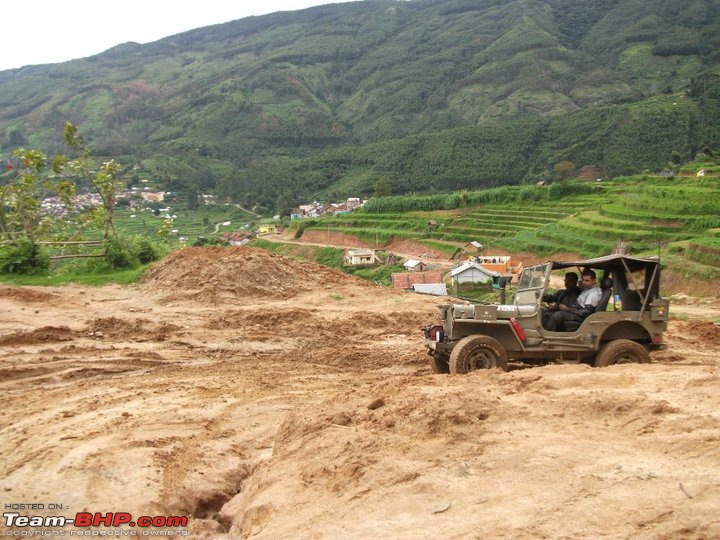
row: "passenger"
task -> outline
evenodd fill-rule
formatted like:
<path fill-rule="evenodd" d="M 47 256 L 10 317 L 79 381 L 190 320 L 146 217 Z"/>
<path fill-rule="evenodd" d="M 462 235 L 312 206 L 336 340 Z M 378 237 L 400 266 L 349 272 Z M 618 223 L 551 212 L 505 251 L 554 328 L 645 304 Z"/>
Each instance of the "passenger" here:
<path fill-rule="evenodd" d="M 594 312 L 596 307 L 601 299 L 602 293 L 597 283 L 597 277 L 595 271 L 586 268 L 582 273 L 582 279 L 583 289 L 576 301 L 572 305 L 568 306 L 561 304 L 558 311 L 552 313 L 547 322 L 546 329 L 552 331 L 562 331 L 562 324 L 566 321 L 581 322 L 589 315 Z"/>
<path fill-rule="evenodd" d="M 561 309 L 561 305 L 569 307 L 575 303 L 582 291 L 578 286 L 578 276 L 576 272 L 569 272 L 565 274 L 564 283 L 565 288 L 551 294 L 547 294 L 542 297 L 542 301 L 550 304 L 547 308 L 543 307 L 542 320 L 543 327 L 548 328 L 548 322 L 553 313 Z"/>

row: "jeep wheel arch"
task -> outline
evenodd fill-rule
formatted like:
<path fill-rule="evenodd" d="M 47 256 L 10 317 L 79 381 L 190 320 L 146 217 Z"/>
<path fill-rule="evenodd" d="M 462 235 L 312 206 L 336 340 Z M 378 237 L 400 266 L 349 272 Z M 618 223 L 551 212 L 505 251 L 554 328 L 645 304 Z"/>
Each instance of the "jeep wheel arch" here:
<path fill-rule="evenodd" d="M 639 323 L 632 321 L 619 321 L 612 324 L 604 331 L 600 337 L 600 342 L 610 342 L 618 340 L 629 340 L 639 342 L 650 342 L 651 338 L 647 330 Z"/>
<path fill-rule="evenodd" d="M 462 374 L 479 369 L 486 369 L 499 368 L 504 371 L 508 371 L 508 361 L 507 354 L 504 348 L 497 340 L 485 335 L 471 335 L 463 338 L 455 345 L 450 356 L 449 363 L 450 374 Z"/>

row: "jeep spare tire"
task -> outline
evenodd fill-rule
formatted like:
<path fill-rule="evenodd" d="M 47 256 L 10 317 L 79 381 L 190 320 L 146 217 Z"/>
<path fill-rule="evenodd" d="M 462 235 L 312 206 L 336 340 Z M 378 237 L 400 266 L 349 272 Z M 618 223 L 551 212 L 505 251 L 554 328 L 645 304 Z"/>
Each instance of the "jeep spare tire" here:
<path fill-rule="evenodd" d="M 463 337 L 453 349 L 449 361 L 450 374 L 464 374 L 479 369 L 486 369 L 499 368 L 504 371 L 508 371 L 508 360 L 506 352 L 503 346 L 496 340 L 488 336 L 482 335 L 476 335 Z"/>

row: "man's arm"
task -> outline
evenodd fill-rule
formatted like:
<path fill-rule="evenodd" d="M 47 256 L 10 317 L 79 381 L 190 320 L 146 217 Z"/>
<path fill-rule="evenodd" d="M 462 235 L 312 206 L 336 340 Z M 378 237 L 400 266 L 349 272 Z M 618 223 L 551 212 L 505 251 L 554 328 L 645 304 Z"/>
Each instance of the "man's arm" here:
<path fill-rule="evenodd" d="M 602 295 L 602 293 L 598 287 L 592 287 L 594 288 L 583 291 L 578 298 L 569 309 L 579 317 L 584 318 L 595 312 L 595 309 L 599 302 Z"/>

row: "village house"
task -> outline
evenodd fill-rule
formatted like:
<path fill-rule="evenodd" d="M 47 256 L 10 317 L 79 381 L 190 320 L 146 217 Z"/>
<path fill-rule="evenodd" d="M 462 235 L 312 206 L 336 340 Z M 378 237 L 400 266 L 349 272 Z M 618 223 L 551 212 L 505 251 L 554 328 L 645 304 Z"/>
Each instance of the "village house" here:
<path fill-rule="evenodd" d="M 261 224 L 259 225 L 258 226 L 258 233 L 263 234 L 274 233 L 278 230 L 275 224 Z"/>
<path fill-rule="evenodd" d="M 471 260 L 481 265 L 487 269 L 496 272 L 501 275 L 516 273 L 513 268 L 518 265 L 511 260 L 511 256 L 497 255 L 494 256 L 490 255 L 483 256 L 477 256 L 472 258 Z"/>
<path fill-rule="evenodd" d="M 374 250 L 370 249 L 354 249 L 352 250 L 348 250 L 345 254 L 344 260 L 346 266 L 371 266 L 378 262 L 378 258 L 376 255 Z"/>
<path fill-rule="evenodd" d="M 248 231 L 233 231 L 221 234 L 221 240 L 228 243 L 233 246 L 240 246 L 245 245 L 250 242 L 254 234 Z"/>
<path fill-rule="evenodd" d="M 464 250 L 469 253 L 479 253 L 483 250 L 484 246 L 480 242 L 476 241 L 473 241 L 466 243 L 464 247 Z"/>
<path fill-rule="evenodd" d="M 491 270 L 472 260 L 469 260 L 452 270 L 450 273 L 451 280 L 454 285 L 465 283 L 486 283 L 490 281 L 495 277 L 500 277 L 501 274 L 493 270 Z"/>
<path fill-rule="evenodd" d="M 306 218 L 317 218 L 327 214 L 335 215 L 339 215 L 351 213 L 354 209 L 363 206 L 365 201 L 363 201 L 359 198 L 348 198 L 346 202 L 334 203 L 324 205 L 315 200 L 312 204 L 299 205 L 290 215 L 291 220 Z"/>
<path fill-rule="evenodd" d="M 346 202 L 346 206 L 348 210 L 353 210 L 356 208 L 363 206 L 364 202 L 359 198 L 348 198 Z"/>
<path fill-rule="evenodd" d="M 405 289 L 411 289 L 418 284 L 442 284 L 442 277 L 440 272 L 436 271 L 429 271 L 427 272 L 406 272 L 392 273 L 391 277 L 393 286 L 394 288 Z"/>
<path fill-rule="evenodd" d="M 295 213 L 299 214 L 303 217 L 312 218 L 316 218 L 321 216 L 326 213 L 327 209 L 324 205 L 316 201 L 313 202 L 313 203 L 305 205 L 300 205 Z"/>
<path fill-rule="evenodd" d="M 162 192 L 158 191 L 147 190 L 149 191 L 142 191 L 141 194 L 142 199 L 147 202 L 163 202 L 166 195 Z"/>
<path fill-rule="evenodd" d="M 406 261 L 403 265 L 406 270 L 410 272 L 424 272 L 427 268 L 427 264 L 417 260 L 410 259 Z"/>

